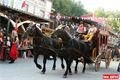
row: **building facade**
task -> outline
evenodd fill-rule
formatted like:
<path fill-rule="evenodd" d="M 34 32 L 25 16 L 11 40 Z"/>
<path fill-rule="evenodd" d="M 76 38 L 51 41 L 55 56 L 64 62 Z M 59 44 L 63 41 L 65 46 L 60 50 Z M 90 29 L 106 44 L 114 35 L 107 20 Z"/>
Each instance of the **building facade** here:
<path fill-rule="evenodd" d="M 26 13 L 29 13 L 35 15 L 35 16 L 47 19 L 50 19 L 50 15 L 52 7 L 52 1 L 50 0 L 0 0 L 0 4 L 3 5 L 8 6 L 8 7 L 23 11 Z"/>

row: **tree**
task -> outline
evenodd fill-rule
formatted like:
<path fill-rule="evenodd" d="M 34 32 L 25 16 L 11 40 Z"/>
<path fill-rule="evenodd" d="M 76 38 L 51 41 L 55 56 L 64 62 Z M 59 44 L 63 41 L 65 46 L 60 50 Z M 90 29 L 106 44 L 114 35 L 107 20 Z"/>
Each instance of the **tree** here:
<path fill-rule="evenodd" d="M 53 7 L 55 10 L 63 15 L 70 16 L 79 16 L 84 14 L 85 13 L 87 12 L 83 9 L 83 6 L 80 1 L 78 4 L 74 2 L 71 0 L 52 0 L 53 2 Z"/>
<path fill-rule="evenodd" d="M 96 16 L 101 17 L 106 17 L 106 14 L 103 8 L 98 8 L 95 12 Z"/>
<path fill-rule="evenodd" d="M 116 31 L 120 31 L 120 11 L 104 11 L 104 9 L 102 8 L 98 8 L 95 12 L 96 16 L 101 17 L 107 18 L 108 19 L 108 23 L 111 27 L 112 25 L 112 28 Z"/>

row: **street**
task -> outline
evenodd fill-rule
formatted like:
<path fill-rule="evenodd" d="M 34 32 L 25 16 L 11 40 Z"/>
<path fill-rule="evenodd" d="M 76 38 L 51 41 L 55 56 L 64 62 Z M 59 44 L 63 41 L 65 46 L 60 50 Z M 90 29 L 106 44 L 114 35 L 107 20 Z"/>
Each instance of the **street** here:
<path fill-rule="evenodd" d="M 89 80 L 87 79 L 92 80 L 103 80 L 103 74 L 110 74 L 108 73 L 113 74 L 115 73 L 120 74 L 117 71 L 118 62 L 114 61 L 111 61 L 110 67 L 107 69 L 105 69 L 105 64 L 103 61 L 102 63 L 99 71 L 97 72 L 95 72 L 94 68 L 94 64 L 92 65 L 87 65 L 87 69 L 85 73 L 83 75 L 82 70 L 83 65 L 80 63 L 79 62 L 78 70 L 78 74 L 75 74 L 74 71 L 74 67 L 75 63 L 72 64 L 72 70 L 73 74 L 72 75 L 68 75 L 68 77 L 67 78 L 63 78 L 63 75 L 65 70 L 62 70 L 61 66 L 60 65 L 61 63 L 59 57 L 57 60 L 56 70 L 54 71 L 53 72 L 52 67 L 53 61 L 51 60 L 47 61 L 47 67 L 46 74 L 41 74 L 41 70 L 37 69 L 33 61 L 33 58 L 29 58 L 25 59 L 23 58 L 19 58 L 14 62 L 16 63 L 11 64 L 7 63 L 9 62 L 7 61 L 4 62 L 0 61 L 0 80 Z M 39 63 L 42 64 L 42 58 L 41 56 L 38 60 Z"/>

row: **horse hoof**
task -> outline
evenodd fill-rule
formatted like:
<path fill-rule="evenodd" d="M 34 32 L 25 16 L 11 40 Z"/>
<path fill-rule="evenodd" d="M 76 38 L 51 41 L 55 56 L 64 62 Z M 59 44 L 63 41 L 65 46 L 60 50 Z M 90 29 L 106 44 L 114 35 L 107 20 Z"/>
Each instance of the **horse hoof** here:
<path fill-rule="evenodd" d="M 64 65 L 61 66 L 63 70 L 65 67 Z"/>
<path fill-rule="evenodd" d="M 45 74 L 45 72 L 43 71 L 40 73 Z"/>
<path fill-rule="evenodd" d="M 52 70 L 57 70 L 54 68 L 52 68 Z"/>
<path fill-rule="evenodd" d="M 118 59 L 117 62 L 119 61 Z"/>
<path fill-rule="evenodd" d="M 42 69 L 42 66 L 38 65 L 36 66 L 40 69 Z"/>
<path fill-rule="evenodd" d="M 41 69 L 42 69 L 42 65 L 41 67 L 38 68 Z"/>
<path fill-rule="evenodd" d="M 70 75 L 72 75 L 71 71 L 69 74 Z"/>
<path fill-rule="evenodd" d="M 64 75 L 63 78 L 67 78 L 67 75 Z"/>
<path fill-rule="evenodd" d="M 84 74 L 85 72 L 86 71 L 81 72 Z"/>
<path fill-rule="evenodd" d="M 75 74 L 79 73 L 77 72 L 79 71 L 75 71 Z"/>

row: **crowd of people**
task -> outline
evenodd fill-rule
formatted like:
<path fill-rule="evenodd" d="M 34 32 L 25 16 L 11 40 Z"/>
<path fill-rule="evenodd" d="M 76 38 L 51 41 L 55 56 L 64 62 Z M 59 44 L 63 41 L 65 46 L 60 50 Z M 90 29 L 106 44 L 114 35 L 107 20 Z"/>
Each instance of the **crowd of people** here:
<path fill-rule="evenodd" d="M 22 57 L 26 58 L 26 56 L 32 57 L 32 49 L 30 48 L 28 48 L 32 45 L 31 42 L 30 38 L 28 38 L 24 40 L 19 41 L 18 36 L 15 30 L 17 29 L 14 29 L 11 34 L 7 34 L 6 31 L 6 29 L 2 29 L 1 27 L 0 32 L 0 60 L 4 60 L 7 59 L 11 61 L 8 63 L 14 63 L 14 62 L 17 58 L 19 56 L 24 56 Z"/>
<path fill-rule="evenodd" d="M 73 37 L 77 37 L 81 40 L 82 39 L 87 42 L 90 42 L 92 38 L 97 31 L 97 29 L 95 25 L 95 24 L 90 25 L 90 24 L 85 23 L 82 21 L 79 22 L 81 23 L 74 23 L 66 24 L 63 22 L 55 29 L 59 29 L 62 28 L 68 32 L 70 32 Z"/>

